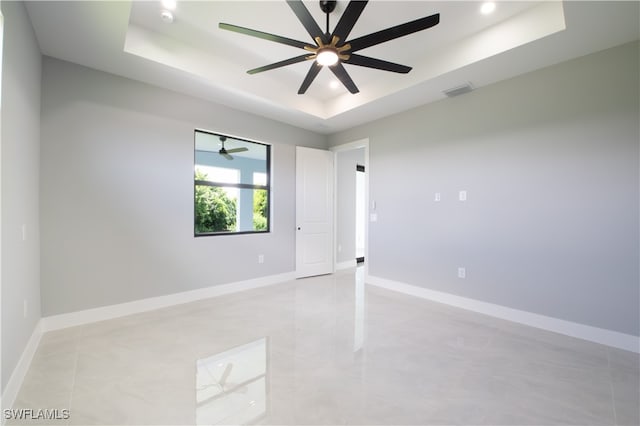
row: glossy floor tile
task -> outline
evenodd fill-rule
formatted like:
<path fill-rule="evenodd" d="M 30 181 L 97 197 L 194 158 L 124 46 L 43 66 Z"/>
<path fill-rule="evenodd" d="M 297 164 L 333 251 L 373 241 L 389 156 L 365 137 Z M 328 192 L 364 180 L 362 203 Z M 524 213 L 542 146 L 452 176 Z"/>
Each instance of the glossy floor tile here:
<path fill-rule="evenodd" d="M 8 424 L 104 425 L 197 424 L 260 424 L 297 425 L 319 424 L 572 425 L 639 425 L 639 355 L 547 332 L 364 285 L 361 270 L 306 279 L 45 334 L 15 404 L 15 408 L 68 410 L 68 418 L 25 422 L 13 421 Z"/>

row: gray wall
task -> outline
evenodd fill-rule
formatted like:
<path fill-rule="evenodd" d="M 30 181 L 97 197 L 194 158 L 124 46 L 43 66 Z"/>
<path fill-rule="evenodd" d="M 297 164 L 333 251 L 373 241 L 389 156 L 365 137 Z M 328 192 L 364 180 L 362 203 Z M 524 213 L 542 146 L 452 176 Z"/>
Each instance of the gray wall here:
<path fill-rule="evenodd" d="M 369 266 L 371 275 L 638 336 L 640 330 L 639 311 L 639 94 L 638 43 L 631 43 L 514 78 L 456 98 L 448 99 L 330 136 L 330 146 L 366 138 L 370 140 L 370 197 L 377 202 L 378 221 L 369 225 Z M 467 279 L 457 279 L 457 266 L 467 267 Z M 468 190 L 467 202 L 455 201 L 459 190 Z M 442 192 L 442 202 L 433 203 L 434 192 Z"/>
<path fill-rule="evenodd" d="M 46 57 L 43 62 L 41 171 L 42 279 L 43 315 L 51 315 L 124 302 L 291 271 L 295 270 L 295 199 L 295 145 L 326 147 L 324 136 L 134 81 Z M 272 232 L 268 234 L 202 237 L 193 238 L 193 180 L 195 127 L 273 144 Z M 265 264 L 258 264 L 258 254 L 265 254 Z"/>
<path fill-rule="evenodd" d="M 1 247 L 2 353 L 2 387 L 3 391 L 40 317 L 39 212 L 39 157 L 41 57 L 35 36 L 23 4 L 18 2 L 1 2 L 0 6 L 4 17 L 2 80 L 1 180 L 2 230 Z M 23 301 L 27 301 L 27 318 L 23 316 Z M 26 224 L 26 240 L 23 241 L 22 228 Z"/>
<path fill-rule="evenodd" d="M 336 171 L 337 183 L 336 204 L 336 227 L 337 243 L 341 249 L 338 252 L 336 258 L 338 262 L 355 261 L 356 255 L 356 246 L 355 242 L 356 226 L 356 164 L 364 165 L 365 158 L 364 157 L 365 152 L 364 148 L 354 149 L 355 150 L 341 151 L 337 152 Z"/>

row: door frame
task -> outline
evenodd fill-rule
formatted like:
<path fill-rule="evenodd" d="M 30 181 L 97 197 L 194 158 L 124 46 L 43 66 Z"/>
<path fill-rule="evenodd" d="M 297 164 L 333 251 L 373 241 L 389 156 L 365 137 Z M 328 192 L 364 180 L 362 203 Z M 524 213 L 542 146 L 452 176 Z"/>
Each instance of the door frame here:
<path fill-rule="evenodd" d="M 338 173 L 336 165 L 338 158 L 338 153 L 341 152 L 364 148 L 365 184 L 365 212 L 366 216 L 365 221 L 365 261 L 364 263 L 365 279 L 368 277 L 370 260 L 369 251 L 369 212 L 371 211 L 370 196 L 370 186 L 369 182 L 370 178 L 369 145 L 369 138 L 366 138 L 328 148 L 334 154 L 334 200 L 337 199 L 338 183 Z M 333 258 L 334 272 L 336 271 L 337 259 L 338 254 L 337 245 L 337 224 L 338 216 L 337 202 L 334 202 L 334 227 Z"/>

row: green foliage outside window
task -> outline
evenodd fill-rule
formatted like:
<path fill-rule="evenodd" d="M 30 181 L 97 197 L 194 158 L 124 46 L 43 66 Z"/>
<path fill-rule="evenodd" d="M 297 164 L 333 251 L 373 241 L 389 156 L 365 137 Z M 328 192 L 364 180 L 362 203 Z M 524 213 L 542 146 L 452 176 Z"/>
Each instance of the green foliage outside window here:
<path fill-rule="evenodd" d="M 254 230 L 258 231 L 267 229 L 267 208 L 268 204 L 267 195 L 267 191 L 262 189 L 254 189 L 253 208 L 253 220 Z"/>
<path fill-rule="evenodd" d="M 202 185 L 195 185 L 195 229 L 197 234 L 211 232 L 236 231 L 237 200 L 229 198 L 225 191 L 222 188 Z M 207 175 L 197 169 L 195 176 L 195 180 L 206 181 Z"/>

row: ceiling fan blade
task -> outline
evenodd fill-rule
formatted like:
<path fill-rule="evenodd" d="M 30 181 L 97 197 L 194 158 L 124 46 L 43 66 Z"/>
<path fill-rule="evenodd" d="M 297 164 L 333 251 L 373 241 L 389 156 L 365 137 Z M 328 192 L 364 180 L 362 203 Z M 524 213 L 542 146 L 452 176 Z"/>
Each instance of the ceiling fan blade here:
<path fill-rule="evenodd" d="M 326 36 L 301 0 L 287 0 L 287 3 L 293 11 L 294 13 L 305 28 L 314 41 L 316 37 L 320 37 L 325 43 L 328 41 Z"/>
<path fill-rule="evenodd" d="M 309 70 L 302 84 L 299 89 L 298 94 L 304 94 L 307 90 L 315 78 L 318 74 L 322 67 L 315 60 Z"/>
<path fill-rule="evenodd" d="M 358 93 L 359 90 L 353 81 L 348 74 L 341 62 L 339 62 L 333 66 L 329 66 L 330 69 L 335 75 L 352 94 Z"/>
<path fill-rule="evenodd" d="M 333 32 L 332 36 L 338 36 L 340 40 L 344 43 L 350 33 L 363 10 L 367 4 L 367 1 L 350 1 L 342 15 Z"/>
<path fill-rule="evenodd" d="M 351 52 L 353 52 L 388 41 L 430 28 L 438 24 L 440 17 L 440 13 L 412 21 L 383 30 L 348 41 L 351 46 Z"/>
<path fill-rule="evenodd" d="M 301 41 L 296 40 L 280 36 L 264 32 L 247 28 L 225 23 L 219 23 L 219 28 L 259 38 L 266 40 L 283 44 L 304 49 L 306 45 L 307 46 L 312 46 L 308 43 L 305 43 Z"/>
<path fill-rule="evenodd" d="M 233 160 L 234 158 L 230 155 L 227 153 L 223 153 L 219 154 L 221 155 L 227 159 L 228 160 Z"/>
<path fill-rule="evenodd" d="M 344 63 L 382 70 L 399 73 L 407 73 L 411 71 L 412 67 L 407 66 L 382 60 L 370 57 L 355 54 L 351 54 L 349 59 L 343 61 Z"/>
<path fill-rule="evenodd" d="M 241 148 L 230 149 L 226 150 L 228 154 L 229 153 L 235 153 L 248 151 L 248 148 L 244 147 L 239 147 Z"/>
<path fill-rule="evenodd" d="M 247 71 L 248 74 L 254 74 L 286 66 L 305 61 L 309 56 L 309 54 L 305 54 L 297 57 L 291 58 L 286 60 L 271 64 L 267 65 Z"/>

